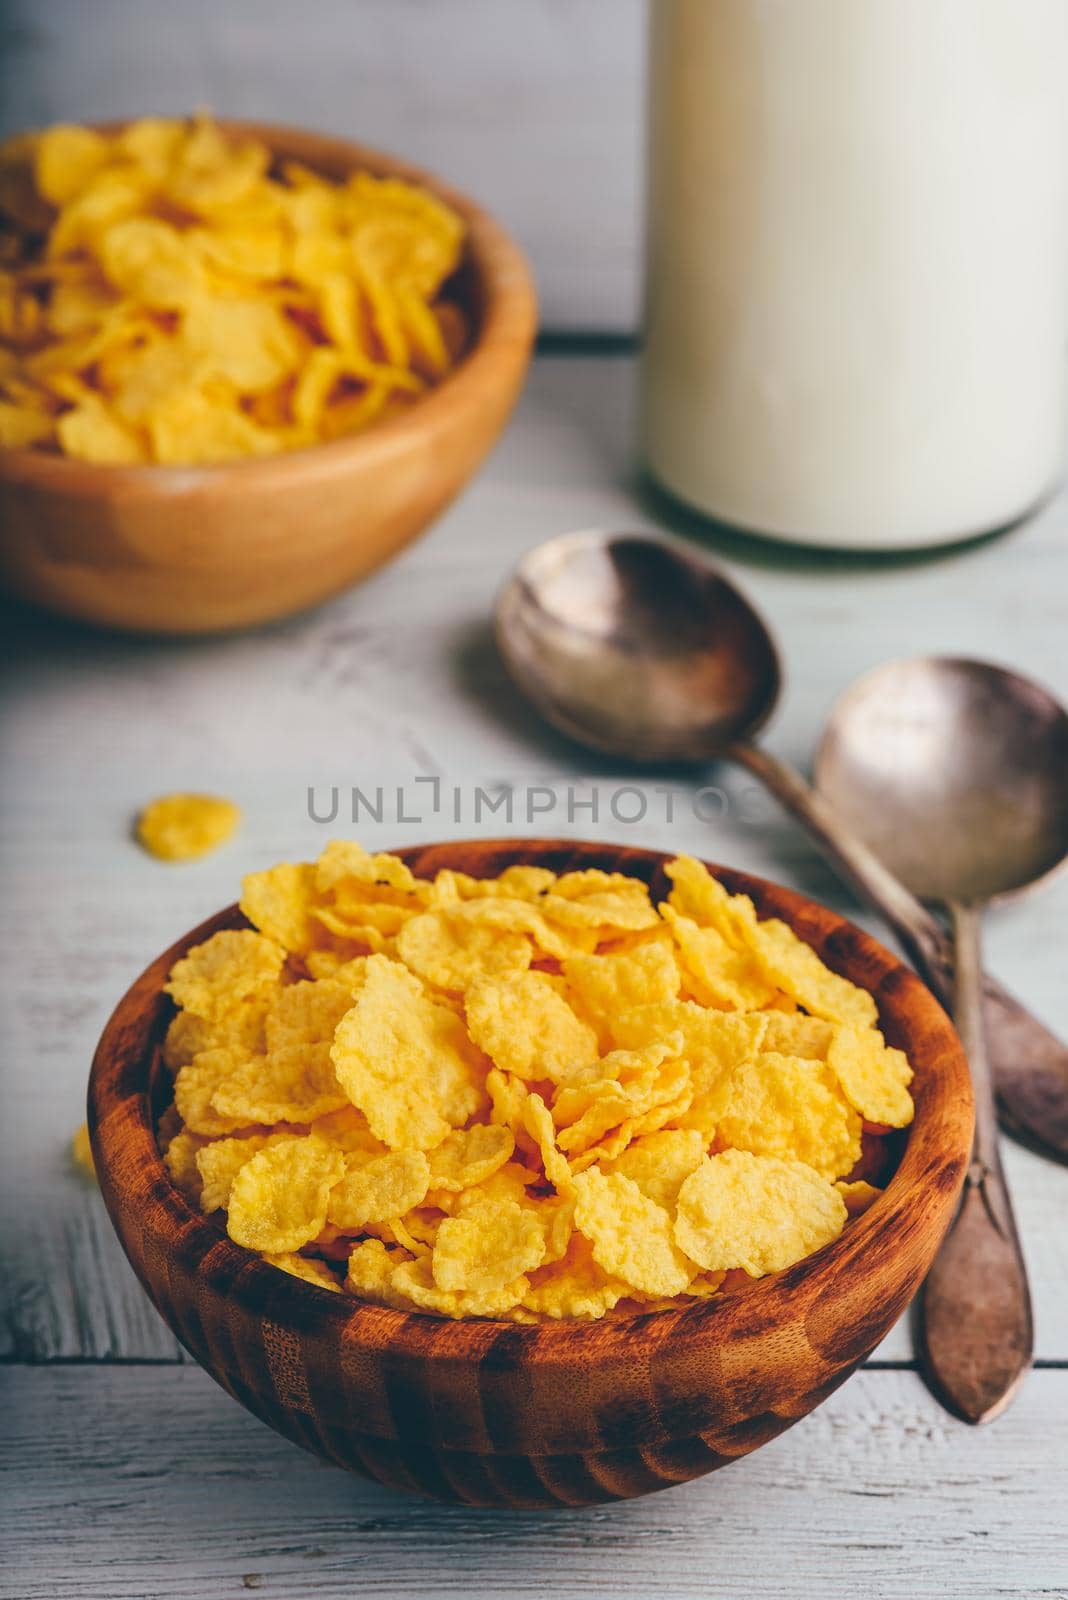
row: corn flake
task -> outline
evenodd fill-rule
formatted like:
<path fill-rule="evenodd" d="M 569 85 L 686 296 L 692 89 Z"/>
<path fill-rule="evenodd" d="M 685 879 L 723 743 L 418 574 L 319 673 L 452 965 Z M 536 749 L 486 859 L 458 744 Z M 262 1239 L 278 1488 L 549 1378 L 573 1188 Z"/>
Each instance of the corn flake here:
<path fill-rule="evenodd" d="M 270 939 L 247 930 L 222 930 L 175 963 L 165 989 L 179 1007 L 211 1022 L 226 1016 L 238 1002 L 268 990 L 276 983 L 284 963 L 284 951 Z"/>
<path fill-rule="evenodd" d="M 575 1177 L 575 1227 L 589 1240 L 594 1259 L 607 1274 L 640 1291 L 657 1296 L 671 1296 L 683 1293 L 695 1271 L 674 1241 L 670 1214 L 624 1175 L 591 1170 Z"/>
<path fill-rule="evenodd" d="M 429 1186 L 430 1170 L 426 1156 L 419 1150 L 397 1150 L 369 1158 L 360 1153 L 347 1155 L 345 1174 L 331 1191 L 327 1215 L 328 1222 L 346 1231 L 358 1232 L 368 1223 L 403 1217 L 407 1212 L 423 1203 Z"/>
<path fill-rule="evenodd" d="M 392 1148 L 434 1149 L 454 1127 L 462 1127 L 485 1103 L 479 1055 L 456 1014 L 427 996 L 416 977 L 399 963 L 377 954 L 368 960 L 366 981 L 353 1006 L 338 1026 L 331 1052 L 337 1075 L 351 1102 L 364 1112 L 373 1133 Z"/>
<path fill-rule="evenodd" d="M 501 1069 L 525 1080 L 560 1082 L 576 1069 L 594 1063 L 599 1056 L 598 1041 L 593 1029 L 581 1020 L 549 976 L 540 972 L 524 972 L 505 979 L 479 978 L 468 988 L 464 998 L 467 1025 L 472 1039 Z"/>
<path fill-rule="evenodd" d="M 732 1074 L 729 1101 L 715 1132 L 718 1145 L 761 1155 L 792 1156 L 832 1180 L 852 1170 L 861 1153 L 861 1120 L 839 1091 L 836 1080 L 822 1063 L 769 1052 L 754 1057 Z"/>
<path fill-rule="evenodd" d="M 437 1191 L 458 1193 L 483 1183 L 510 1160 L 515 1147 L 514 1135 L 508 1127 L 492 1124 L 475 1124 L 452 1131 L 429 1155 L 429 1185 Z"/>
<path fill-rule="evenodd" d="M 486 1294 L 501 1289 L 541 1263 L 546 1250 L 545 1233 L 537 1214 L 514 1201 L 506 1200 L 497 1202 L 487 1201 L 457 1217 L 445 1217 L 437 1231 L 432 1258 L 432 1271 L 435 1284 L 441 1290 Z"/>
<path fill-rule="evenodd" d="M 709 1271 L 740 1269 L 753 1278 L 784 1269 L 839 1236 L 846 1219 L 846 1204 L 831 1184 L 802 1162 L 731 1149 L 708 1158 L 683 1182 L 678 1199 L 674 1238 L 688 1257 Z"/>
<path fill-rule="evenodd" d="M 644 1315 L 730 1293 L 817 1250 L 874 1201 L 888 1162 L 880 1135 L 912 1118 L 909 1062 L 877 1032 L 872 998 L 835 974 L 782 923 L 760 922 L 748 897 L 728 894 L 697 861 L 671 863 L 672 892 L 658 913 L 644 883 L 616 874 L 515 867 L 488 881 L 447 870 L 420 880 L 401 859 L 335 840 L 314 863 L 285 864 L 245 880 L 242 907 L 259 930 L 219 933 L 176 963 L 166 988 L 180 1007 L 161 1048 L 174 1080 L 174 1102 L 159 1123 L 158 1138 L 174 1182 L 203 1211 L 224 1214 L 230 1236 L 297 1278 L 397 1310 L 451 1318 L 491 1317 L 520 1323 Z M 294 172 L 309 224 L 337 198 L 313 176 Z M 271 230 L 270 217 L 231 216 L 233 229 Z M 321 259 L 309 235 L 300 270 L 313 276 Z M 401 316 L 395 332 L 418 344 L 417 324 Z M 204 271 L 222 272 L 225 261 L 204 253 Z"/>
<path fill-rule="evenodd" d="M 212 851 L 231 837 L 241 819 L 240 809 L 231 801 L 213 796 L 192 794 L 172 794 L 153 801 L 141 812 L 137 826 L 138 839 L 147 851 L 163 861 L 183 861 L 198 858 Z"/>
<path fill-rule="evenodd" d="M 315 1286 L 334 1292 L 340 1292 L 341 1285 L 336 1275 L 321 1261 L 290 1252 L 273 1254 L 267 1252 L 263 1258 L 271 1265 L 289 1274 Z"/>
<path fill-rule="evenodd" d="M 914 1074 L 904 1053 L 886 1046 L 881 1034 L 873 1029 L 865 1031 L 854 1027 L 842 1027 L 836 1030 L 828 1049 L 827 1063 L 850 1103 L 867 1121 L 894 1128 L 906 1126 L 912 1120 L 913 1106 L 908 1087 Z"/>
<path fill-rule="evenodd" d="M 344 1157 L 340 1151 L 315 1135 L 285 1138 L 258 1151 L 237 1173 L 230 1193 L 227 1223 L 228 1234 L 238 1244 L 273 1255 L 298 1251 L 321 1232 L 326 1222 L 330 1192 L 344 1175 Z"/>

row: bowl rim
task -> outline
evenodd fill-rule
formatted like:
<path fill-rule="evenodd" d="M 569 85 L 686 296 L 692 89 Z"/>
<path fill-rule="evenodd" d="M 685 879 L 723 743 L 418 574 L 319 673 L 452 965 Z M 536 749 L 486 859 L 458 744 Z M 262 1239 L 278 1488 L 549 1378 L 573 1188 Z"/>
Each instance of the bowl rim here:
<path fill-rule="evenodd" d="M 531 345 L 537 330 L 537 292 L 530 264 L 517 242 L 482 206 L 432 172 L 393 154 L 343 137 L 288 125 L 215 117 L 216 123 L 225 133 L 262 139 L 275 155 L 301 160 L 313 168 L 318 160 L 401 179 L 423 187 L 463 216 L 467 229 L 464 260 L 473 266 L 485 296 L 477 337 L 447 374 L 406 410 L 359 433 L 263 456 L 212 463 L 93 463 L 27 446 L 0 449 L 0 478 L 38 490 L 60 489 L 65 495 L 87 498 L 102 494 L 177 493 L 210 483 L 214 490 L 240 490 L 254 474 L 259 487 L 270 490 L 275 476 L 284 479 L 295 464 L 327 477 L 340 468 L 349 469 L 360 453 L 381 456 L 407 449 L 415 422 L 422 434 L 446 428 L 454 417 L 457 396 L 474 397 L 503 349 Z M 137 118 L 123 118 L 84 125 L 107 135 L 120 131 Z"/>
<path fill-rule="evenodd" d="M 155 1223 L 193 1272 L 206 1272 L 249 1312 L 298 1329 L 307 1326 L 313 1305 L 321 1328 L 340 1341 L 390 1349 L 419 1360 L 448 1364 L 492 1357 L 544 1366 L 633 1359 L 635 1327 L 651 1345 L 668 1342 L 676 1355 L 712 1338 L 740 1337 L 791 1321 L 790 1294 L 803 1277 L 832 1285 L 840 1268 L 857 1273 L 857 1262 L 878 1262 L 882 1246 L 927 1224 L 942 1234 L 954 1213 L 972 1147 L 973 1109 L 970 1076 L 962 1044 L 942 1006 L 914 973 L 869 934 L 817 902 L 769 880 L 707 860 L 708 869 L 733 892 L 751 894 L 760 917 L 782 916 L 808 944 L 818 927 L 821 957 L 836 971 L 863 963 L 875 973 L 897 1033 L 922 1024 L 933 1037 L 928 1052 L 938 1065 L 913 1063 L 919 1088 L 916 1118 L 910 1127 L 897 1168 L 879 1198 L 832 1242 L 779 1273 L 755 1280 L 740 1293 L 619 1319 L 561 1319 L 529 1324 L 487 1319 L 448 1319 L 374 1305 L 294 1278 L 233 1241 L 220 1229 L 218 1215 L 197 1212 L 172 1182 L 157 1145 L 148 1092 L 148 1065 L 175 1008 L 161 990 L 167 970 L 187 949 L 222 928 L 250 926 L 234 903 L 192 929 L 152 962 L 120 1000 L 104 1029 L 93 1060 L 88 1091 L 88 1118 L 93 1153 L 106 1203 L 115 1221 L 119 1203 Z M 494 876 L 513 861 L 534 862 L 555 854 L 581 858 L 575 864 L 656 875 L 676 853 L 581 840 L 517 838 L 455 841 L 400 848 L 394 852 L 420 873 L 450 866 L 450 855 L 466 847 L 485 852 L 483 876 Z"/>

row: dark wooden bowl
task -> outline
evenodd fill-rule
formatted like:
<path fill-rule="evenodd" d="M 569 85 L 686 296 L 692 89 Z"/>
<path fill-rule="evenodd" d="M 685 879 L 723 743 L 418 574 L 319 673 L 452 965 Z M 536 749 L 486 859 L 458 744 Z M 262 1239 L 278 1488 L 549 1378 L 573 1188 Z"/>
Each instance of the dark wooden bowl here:
<path fill-rule="evenodd" d="M 944 1012 L 921 982 L 880 944 L 835 914 L 781 887 L 712 865 L 729 889 L 751 894 L 761 916 L 779 915 L 836 970 L 874 993 L 888 1042 L 907 1050 L 915 1069 L 915 1118 L 886 1193 L 834 1242 L 790 1269 L 707 1303 L 622 1321 L 520 1325 L 488 1321 L 451 1322 L 360 1304 L 284 1275 L 227 1238 L 218 1219 L 196 1213 L 172 1185 L 155 1143 L 154 1120 L 168 1091 L 158 1049 L 173 1007 L 160 988 L 178 956 L 220 928 L 244 925 L 234 906 L 196 928 L 154 961 L 117 1006 L 97 1049 L 89 1089 L 89 1122 L 102 1192 L 124 1249 L 158 1310 L 188 1350 L 231 1395 L 288 1438 L 328 1460 L 394 1487 L 479 1506 L 577 1506 L 638 1495 L 709 1472 L 775 1437 L 827 1397 L 882 1340 L 921 1283 L 953 1214 L 970 1147 L 973 1105 L 963 1048 Z M 513 862 L 541 862 L 557 870 L 594 866 L 631 872 L 666 893 L 663 854 L 590 843 L 524 840 L 441 844 L 399 852 L 417 872 L 429 875 L 446 866 L 489 877 Z"/>

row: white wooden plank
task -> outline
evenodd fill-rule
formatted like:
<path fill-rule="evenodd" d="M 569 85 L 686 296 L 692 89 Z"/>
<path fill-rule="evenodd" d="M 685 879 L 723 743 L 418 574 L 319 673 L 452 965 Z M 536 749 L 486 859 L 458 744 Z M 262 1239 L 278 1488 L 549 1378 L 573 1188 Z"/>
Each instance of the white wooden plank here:
<path fill-rule="evenodd" d="M 274 0 L 183 0 L 180 6 L 165 0 L 7 0 L 0 23 L 0 134 L 56 120 L 98 120 L 146 111 L 182 114 L 204 103 L 222 114 L 315 128 L 377 145 L 435 170 L 489 206 L 529 250 L 540 286 L 546 327 L 631 330 L 636 322 L 643 40 L 641 0 L 529 0 L 503 7 L 498 0 L 321 0 L 309 8 Z"/>
<path fill-rule="evenodd" d="M 864 1595 L 873 1600 L 993 1600 L 997 1597 L 1068 1597 L 1064 1512 L 1068 1499 L 1068 1371 L 1036 1372 L 1009 1413 L 989 1427 L 974 1431 L 945 1417 L 910 1373 L 862 1373 L 808 1419 L 752 1456 L 702 1480 L 631 1503 L 580 1511 L 498 1513 L 443 1507 L 393 1493 L 324 1466 L 265 1430 L 194 1368 L 96 1368 L 6 1369 L 8 1540 L 0 1593 L 12 1600 L 206 1600 L 252 1588 L 294 1600 L 348 1595 L 523 1597 L 730 1597 L 734 1600 L 781 1600 L 803 1594 Z"/>
<path fill-rule="evenodd" d="M 38 1357 L 173 1356 L 175 1347 L 132 1282 L 93 1197 L 66 1168 L 65 1141 L 81 1119 L 90 1053 L 112 1006 L 143 964 L 185 929 L 233 898 L 240 873 L 274 860 L 314 853 L 331 832 L 356 832 L 375 847 L 490 831 L 553 832 L 698 851 L 773 877 L 861 916 L 804 837 L 738 774 L 710 773 L 726 792 L 729 812 L 713 826 L 694 817 L 687 774 L 643 777 L 650 811 L 639 825 L 612 820 L 609 802 L 622 776 L 545 732 L 508 689 L 485 624 L 495 589 L 521 553 L 548 534 L 586 525 L 667 525 L 633 490 L 629 453 L 631 361 L 541 359 L 516 419 L 481 478 L 423 542 L 361 588 L 308 616 L 243 637 L 190 643 L 117 639 L 43 620 L 9 617 L 0 716 L 6 770 L 2 806 L 0 1068 L 5 1076 L 0 1197 L 3 1215 L 0 1327 L 3 1348 Z M 791 678 L 768 744 L 804 764 L 834 696 L 861 670 L 888 656 L 932 649 L 998 656 L 1045 677 L 1068 699 L 1068 659 L 1063 651 L 1068 502 L 1062 497 L 1019 533 L 936 561 L 875 563 L 770 550 L 713 532 L 702 535 L 778 627 Z M 1068 1359 L 1068 1171 L 1013 1149 L 1008 1154 L 1034 1286 L 1040 1356 Z M 1060 953 L 1068 911 L 1068 878 L 1023 905 L 990 915 L 989 964 L 1067 1035 L 1068 1011 Z M 215 789 L 239 799 L 247 813 L 241 837 L 219 855 L 186 867 L 164 867 L 145 858 L 127 838 L 131 813 L 150 795 L 185 786 Z M 321 827 L 307 815 L 308 785 L 322 799 L 332 785 L 384 789 L 382 822 Z M 473 787 L 506 779 L 519 787 L 514 826 L 472 822 Z M 568 785 L 583 779 L 600 793 L 602 817 L 567 813 Z M 555 810 L 528 820 L 522 808 L 525 788 L 555 787 Z M 432 774 L 446 785 L 439 815 L 414 778 Z M 424 812 L 419 824 L 398 820 L 396 785 Z M 908 1328 L 898 1328 L 882 1355 L 907 1360 Z M 669 824 L 657 783 L 674 787 L 677 811 Z M 461 789 L 461 820 L 451 813 L 453 786 Z"/>

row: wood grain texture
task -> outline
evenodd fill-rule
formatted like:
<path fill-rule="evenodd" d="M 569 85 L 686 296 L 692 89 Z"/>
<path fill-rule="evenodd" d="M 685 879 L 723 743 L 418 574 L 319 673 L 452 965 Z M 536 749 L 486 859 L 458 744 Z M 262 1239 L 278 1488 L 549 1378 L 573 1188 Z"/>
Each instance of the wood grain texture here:
<path fill-rule="evenodd" d="M 467 226 L 465 256 L 451 290 L 465 309 L 472 332 L 469 348 L 444 380 L 409 409 L 358 435 L 275 456 L 207 466 L 102 466 L 31 448 L 0 451 L 0 585 L 15 596 L 87 622 L 175 634 L 222 630 L 277 619 L 314 604 L 368 575 L 423 532 L 457 494 L 480 464 L 512 411 L 527 367 L 537 318 L 534 286 L 522 255 L 506 233 L 471 201 L 407 164 L 359 145 L 265 124 L 222 123 L 232 133 L 258 136 L 275 152 L 339 180 L 360 169 L 424 184 L 460 213 Z"/>
<path fill-rule="evenodd" d="M 481 1506 L 577 1506 L 640 1495 L 709 1472 L 764 1444 L 825 1399 L 870 1352 L 902 1313 L 929 1267 L 955 1207 L 971 1142 L 971 1098 L 964 1053 L 944 1012 L 912 973 L 860 929 L 789 890 L 712 865 L 731 891 L 751 894 L 759 915 L 782 917 L 833 968 L 873 992 L 888 1043 L 906 1050 L 913 1065 L 916 1112 L 897 1170 L 882 1198 L 824 1251 L 745 1290 L 684 1310 L 591 1325 L 567 1321 L 535 1327 L 480 1321 L 451 1322 L 349 1302 L 281 1274 L 228 1240 L 217 1219 L 200 1216 L 171 1184 L 156 1147 L 154 1129 L 170 1089 L 158 1050 L 174 1008 L 161 989 L 171 965 L 193 944 L 244 921 L 233 906 L 190 933 L 148 967 L 116 1009 L 98 1046 L 89 1086 L 90 1127 L 101 1190 L 124 1248 L 157 1308 L 187 1349 L 231 1395 L 292 1440 L 333 1462 L 397 1488 Z M 447 867 L 488 878 L 514 863 L 540 863 L 560 872 L 591 866 L 645 878 L 655 900 L 667 896 L 666 856 L 631 848 L 546 840 L 479 841 L 418 847 L 401 852 L 418 876 Z"/>
<path fill-rule="evenodd" d="M 278 1438 L 224 1398 L 198 1367 L 0 1369 L 0 1394 L 6 1421 L 0 1470 L 7 1525 L 0 1589 L 3 1600 L 210 1600 L 256 1592 L 272 1600 L 351 1600 L 352 1593 L 415 1600 L 438 1596 L 509 1600 L 787 1600 L 828 1595 L 845 1600 L 1068 1600 L 1063 1508 L 1068 1504 L 1068 1372 L 1037 1371 L 1015 1407 L 993 1428 L 975 1431 L 946 1417 L 913 1373 L 863 1371 L 796 1428 L 725 1473 L 637 1501 L 574 1512 L 499 1514 L 414 1500 L 331 1469 Z"/>

